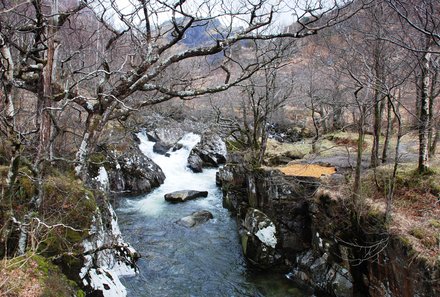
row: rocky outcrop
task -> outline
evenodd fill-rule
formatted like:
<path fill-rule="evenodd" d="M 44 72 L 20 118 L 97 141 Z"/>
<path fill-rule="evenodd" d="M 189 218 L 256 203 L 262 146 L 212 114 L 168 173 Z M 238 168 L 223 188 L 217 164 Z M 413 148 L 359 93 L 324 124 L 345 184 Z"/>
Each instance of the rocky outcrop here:
<path fill-rule="evenodd" d="M 440 291 L 437 280 L 440 276 L 440 268 L 428 264 L 413 255 L 400 238 L 386 233 L 377 218 L 367 216 L 364 223 L 353 220 L 347 205 L 347 201 L 331 190 L 333 185 L 345 182 L 343 176 L 316 178 L 306 178 L 287 176 L 276 170 L 268 169 L 254 169 L 246 166 L 245 158 L 238 154 L 233 154 L 228 157 L 228 163 L 217 173 L 217 182 L 223 189 L 223 205 L 237 215 L 242 246 L 247 259 L 255 266 L 266 269 L 281 269 L 289 271 L 288 278 L 297 283 L 314 288 L 315 292 L 328 296 L 403 296 L 438 296 Z M 358 226 L 369 226 L 365 231 Z M 325 183 L 330 183 L 327 190 Z"/>
<path fill-rule="evenodd" d="M 324 253 L 321 257 L 316 257 L 311 249 L 309 250 L 298 254 L 296 260 L 294 268 L 287 275 L 288 278 L 298 283 L 316 288 L 322 292 L 332 293 L 333 296 L 348 297 L 353 296 L 354 280 L 349 270 L 333 261 L 328 261 L 329 253 Z"/>
<path fill-rule="evenodd" d="M 135 275 L 137 270 L 135 262 L 140 256 L 132 247 L 123 240 L 117 221 L 116 215 L 113 210 L 112 206 L 106 201 L 96 213 L 87 239 L 83 241 L 84 257 L 84 262 L 79 274 L 80 280 L 88 295 L 93 296 L 101 296 L 105 297 L 118 296 L 122 297 L 127 295 L 126 289 L 119 280 L 119 276 L 130 275 Z"/>
<path fill-rule="evenodd" d="M 194 212 L 189 216 L 184 217 L 177 221 L 178 224 L 188 228 L 191 228 L 197 226 L 206 222 L 213 218 L 213 217 L 212 213 L 206 210 L 201 210 L 203 211 L 198 211 Z"/>
<path fill-rule="evenodd" d="M 129 147 L 129 149 L 121 153 L 116 153 L 114 158 L 115 162 L 113 167 L 109 171 L 109 177 L 110 191 L 117 192 L 133 195 L 137 195 L 150 192 L 154 188 L 163 183 L 165 176 L 160 167 L 142 153 L 137 145 Z"/>
<path fill-rule="evenodd" d="M 227 156 L 226 146 L 224 142 L 219 135 L 211 132 L 207 132 L 202 135 L 201 140 L 196 146 L 192 149 L 188 158 L 188 167 L 194 172 L 202 172 L 203 167 L 217 167 L 222 164 L 226 163 L 226 154 Z"/>
<path fill-rule="evenodd" d="M 133 143 L 123 150 L 118 149 L 110 150 L 104 150 L 94 154 L 92 157 L 92 163 L 89 170 L 92 176 L 97 176 L 91 181 L 95 181 L 93 187 L 119 194 L 132 195 L 138 195 L 150 192 L 150 191 L 164 182 L 165 176 L 160 167 L 142 153 L 137 144 Z M 100 173 L 101 167 L 106 169 L 108 176 L 103 178 L 108 178 L 108 189 L 103 189 L 98 180 L 102 178 Z"/>
<path fill-rule="evenodd" d="M 181 191 L 177 191 L 170 193 L 165 194 L 164 197 L 165 200 L 172 203 L 179 203 L 198 198 L 203 197 L 207 197 L 208 193 L 207 191 L 186 190 L 179 190 Z"/>
<path fill-rule="evenodd" d="M 155 128 L 153 131 L 146 133 L 149 140 L 155 142 L 153 149 L 155 153 L 164 155 L 171 149 L 175 150 L 182 148 L 177 143 L 186 132 L 177 124 L 179 123 L 172 122 L 167 126 Z"/>
<path fill-rule="evenodd" d="M 263 217 L 272 223 L 277 231 L 273 233 L 276 239 L 276 245 L 272 247 L 266 244 L 266 251 L 270 251 L 271 257 L 261 257 L 261 263 L 255 256 L 250 259 L 255 265 L 264 267 L 274 266 L 288 268 L 284 264 L 294 262 L 296 253 L 311 247 L 310 236 L 311 232 L 308 211 L 310 200 L 319 185 L 318 179 L 286 176 L 277 170 L 251 170 L 246 168 L 244 157 L 234 153 L 229 158 L 230 162 L 218 171 L 217 183 L 221 185 L 224 193 L 223 198 L 223 205 L 236 214 L 240 223 L 239 230 L 241 235 L 249 233 L 249 223 Z M 254 234 L 247 242 L 247 249 L 258 251 L 264 249 L 260 239 Z M 256 209 L 261 212 L 253 211 Z"/>

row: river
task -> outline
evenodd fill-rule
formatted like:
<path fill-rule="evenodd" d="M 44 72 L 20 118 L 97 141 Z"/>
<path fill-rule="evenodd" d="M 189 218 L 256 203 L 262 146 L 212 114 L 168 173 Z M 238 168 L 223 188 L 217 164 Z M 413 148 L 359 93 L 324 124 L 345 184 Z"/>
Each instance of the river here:
<path fill-rule="evenodd" d="M 121 280 L 126 288 L 129 296 L 160 297 L 164 296 L 177 297 L 254 296 L 280 297 L 291 296 L 308 296 L 312 295 L 293 286 L 283 275 L 263 273 L 254 271 L 248 266 L 242 254 L 235 221 L 228 211 L 222 207 L 222 194 L 215 184 L 216 169 L 205 169 L 203 173 L 194 174 L 186 168 L 186 160 L 192 147 L 201 139 L 198 135 L 190 133 L 184 136 L 180 142 L 184 148 L 171 153 L 169 157 L 153 153 L 153 143 L 149 141 L 145 135 L 139 134 L 141 141 L 140 147 L 143 152 L 161 167 L 167 177 L 164 184 L 149 194 L 137 197 L 123 198 L 117 212 L 121 231 L 124 237 L 143 257 L 138 261 L 139 273 L 133 277 L 126 277 Z M 209 191 L 208 197 L 179 204 L 170 204 L 164 200 L 164 194 L 184 189 Z M 176 221 L 198 210 L 209 210 L 215 218 L 206 223 L 192 228 L 187 228 L 177 224 Z"/>

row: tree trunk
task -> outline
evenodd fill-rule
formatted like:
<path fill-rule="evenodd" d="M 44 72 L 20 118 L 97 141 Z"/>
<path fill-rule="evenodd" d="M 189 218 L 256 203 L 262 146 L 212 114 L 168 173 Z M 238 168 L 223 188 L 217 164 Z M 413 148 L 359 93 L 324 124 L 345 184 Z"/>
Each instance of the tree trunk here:
<path fill-rule="evenodd" d="M 355 172 L 355 176 L 353 188 L 353 200 L 355 204 L 356 206 L 361 196 L 361 181 L 362 161 L 363 149 L 365 133 L 364 129 L 365 115 L 366 110 L 365 106 L 362 106 L 362 111 L 360 115 L 358 126 L 358 135 L 357 152 L 357 156 Z"/>
<path fill-rule="evenodd" d="M 437 123 L 435 127 L 435 135 L 432 142 L 430 149 L 430 152 L 431 156 L 435 156 L 436 155 L 436 151 L 437 143 L 439 142 L 440 134 L 440 121 L 437 121 Z"/>
<path fill-rule="evenodd" d="M 392 102 L 389 97 L 389 109 L 393 109 L 394 114 L 397 120 L 397 129 L 398 127 L 397 140 L 395 150 L 395 154 L 393 171 L 387 196 L 386 206 L 385 219 L 388 223 L 391 219 L 394 194 L 396 177 L 397 176 L 397 172 L 399 161 L 399 155 L 400 143 L 402 136 L 402 126 L 400 113 L 399 108 L 400 103 L 399 102 L 396 108 Z M 400 101 L 400 93 L 398 99 Z"/>
<path fill-rule="evenodd" d="M 319 130 L 319 126 L 317 120 L 315 116 L 315 107 L 313 101 L 313 99 L 311 103 L 312 114 L 312 118 L 315 131 L 315 136 L 312 141 L 312 153 L 316 154 L 318 153 L 317 150 L 316 144 L 319 139 L 320 135 Z"/>
<path fill-rule="evenodd" d="M 370 166 L 375 169 L 379 164 L 379 149 L 381 132 L 382 124 L 382 119 L 383 107 L 381 89 L 382 91 L 383 77 L 383 72 L 382 57 L 378 43 L 374 50 L 374 57 L 375 61 L 374 68 L 375 79 L 374 92 L 374 112 L 373 135 L 373 142 L 371 154 Z"/>
<path fill-rule="evenodd" d="M 428 114 L 429 122 L 428 143 L 429 152 L 428 153 L 430 158 L 434 156 L 436 143 L 434 143 L 434 141 L 437 135 L 435 133 L 436 129 L 434 116 L 435 112 L 434 109 L 434 105 L 437 94 L 435 94 L 436 85 L 437 85 L 438 76 L 438 72 L 435 68 L 434 73 L 431 82 L 429 98 L 429 116 Z M 437 134 L 438 134 L 438 128 L 437 130 Z"/>
<path fill-rule="evenodd" d="M 430 65 L 431 53 L 426 52 L 423 57 L 422 63 L 421 80 L 422 85 L 421 86 L 420 109 L 419 126 L 419 148 L 418 171 L 419 173 L 423 173 L 427 171 L 429 167 L 428 142 L 429 126 L 429 101 L 430 81 L 430 77 L 429 73 Z"/>
<path fill-rule="evenodd" d="M 361 183 L 362 161 L 363 149 L 365 132 L 364 129 L 365 124 L 366 108 L 365 104 L 360 104 L 358 97 L 358 93 L 363 89 L 360 86 L 354 93 L 355 98 L 359 108 L 359 112 L 358 131 L 357 156 L 354 181 L 353 186 L 353 194 L 352 198 L 355 206 L 355 211 L 358 211 L 358 206 L 360 202 L 361 194 Z"/>
<path fill-rule="evenodd" d="M 392 113 L 392 100 L 389 95 L 387 98 L 387 124 L 385 134 L 385 138 L 383 147 L 382 158 L 382 163 L 386 163 L 387 162 L 389 146 L 391 137 L 392 137 L 393 128 Z"/>

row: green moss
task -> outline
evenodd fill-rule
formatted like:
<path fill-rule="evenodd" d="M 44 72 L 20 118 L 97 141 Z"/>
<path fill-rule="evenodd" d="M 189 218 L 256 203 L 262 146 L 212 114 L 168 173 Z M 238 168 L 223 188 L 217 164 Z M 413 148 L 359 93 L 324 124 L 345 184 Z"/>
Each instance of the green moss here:
<path fill-rule="evenodd" d="M 409 231 L 409 234 L 419 239 L 420 239 L 420 241 L 424 246 L 428 248 L 432 248 L 436 246 L 437 244 L 437 235 L 433 234 L 426 229 L 421 227 L 415 227 Z"/>
<path fill-rule="evenodd" d="M 412 229 L 409 231 L 409 235 L 410 234 L 419 239 L 423 239 L 426 235 L 426 233 L 424 229 L 419 227 L 416 227 Z"/>
<path fill-rule="evenodd" d="M 55 265 L 46 258 L 36 254 L 29 253 L 22 256 L 10 259 L 4 268 L 7 283 L 2 284 L 13 289 L 12 290 L 13 296 L 20 296 L 26 293 L 27 288 L 32 287 L 33 293 L 37 294 L 42 297 L 60 297 L 85 296 L 84 292 L 80 290 L 77 284 L 73 281 L 68 279 L 61 271 L 59 267 Z M 0 296 L 2 292 L 0 287 Z"/>
<path fill-rule="evenodd" d="M 242 143 L 238 142 L 240 141 L 226 140 L 226 145 L 228 152 L 236 152 L 241 151 L 245 148 Z"/>
<path fill-rule="evenodd" d="M 45 193 L 41 208 L 41 213 L 46 223 L 51 224 L 65 224 L 67 227 L 60 226 L 49 230 L 42 238 L 39 251 L 49 256 L 58 255 L 64 252 L 74 249 L 80 249 L 79 244 L 84 240 L 87 235 L 97 208 L 97 204 L 94 193 L 88 189 L 78 180 L 65 177 L 52 176 L 47 178 L 43 186 Z"/>
<path fill-rule="evenodd" d="M 435 228 L 440 229 L 440 220 L 435 219 L 431 219 L 429 222 L 430 225 Z"/>
<path fill-rule="evenodd" d="M 92 191 L 84 187 L 81 181 L 78 180 L 60 177 L 48 177 L 43 185 L 45 194 L 45 199 L 43 202 L 43 208 L 47 213 L 57 217 L 63 223 L 78 229 L 88 228 L 90 226 L 93 215 L 97 207 L 97 205 Z"/>

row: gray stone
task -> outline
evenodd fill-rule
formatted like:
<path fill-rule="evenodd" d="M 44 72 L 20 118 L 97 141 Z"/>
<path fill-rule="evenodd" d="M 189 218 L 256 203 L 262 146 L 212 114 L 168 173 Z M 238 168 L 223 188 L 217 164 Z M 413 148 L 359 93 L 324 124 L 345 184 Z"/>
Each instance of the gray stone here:
<path fill-rule="evenodd" d="M 208 133 L 203 134 L 199 143 L 192 149 L 188 158 L 188 167 L 195 172 L 201 172 L 203 167 L 217 167 L 222 164 L 226 163 L 226 146 L 224 142 L 219 135 L 215 134 L 211 132 L 206 132 Z"/>
<path fill-rule="evenodd" d="M 186 201 L 191 200 L 202 197 L 207 197 L 208 193 L 207 191 L 186 190 L 180 190 L 182 191 L 177 191 L 170 193 L 165 194 L 164 197 L 166 201 L 173 203 L 185 202 Z"/>
<path fill-rule="evenodd" d="M 165 155 L 173 146 L 173 144 L 168 144 L 162 141 L 157 141 L 153 146 L 153 152 L 157 153 L 158 154 Z"/>
<path fill-rule="evenodd" d="M 106 151 L 105 155 L 107 162 L 104 166 L 108 174 L 109 182 L 109 190 L 116 193 L 131 195 L 138 195 L 150 192 L 154 188 L 159 186 L 165 180 L 165 176 L 160 167 L 141 152 L 138 146 L 135 144 L 130 146 L 124 151 Z"/>
<path fill-rule="evenodd" d="M 194 212 L 189 216 L 184 217 L 177 221 L 178 224 L 188 228 L 194 227 L 206 222 L 213 218 L 213 217 L 212 213 L 206 210 L 201 210 L 203 211 L 198 211 Z"/>
<path fill-rule="evenodd" d="M 336 296 L 345 297 L 349 297 L 353 295 L 353 279 L 351 275 L 347 269 L 343 268 L 336 264 L 334 264 L 332 268 L 335 272 L 335 274 L 332 281 L 331 282 L 332 289 L 335 295 Z"/>
<path fill-rule="evenodd" d="M 188 157 L 188 168 L 189 168 L 195 173 L 199 173 L 203 171 L 202 165 L 203 167 L 203 162 L 201 158 L 197 155 L 193 154 Z"/>

